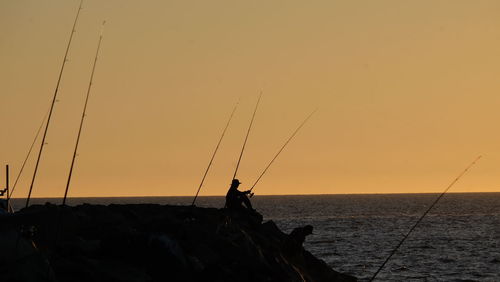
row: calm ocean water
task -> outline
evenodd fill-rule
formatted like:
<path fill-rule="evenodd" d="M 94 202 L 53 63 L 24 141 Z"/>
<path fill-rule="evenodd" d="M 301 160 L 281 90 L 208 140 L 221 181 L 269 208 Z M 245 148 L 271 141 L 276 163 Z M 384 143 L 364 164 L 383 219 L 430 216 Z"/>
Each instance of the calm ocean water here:
<path fill-rule="evenodd" d="M 257 196 L 253 198 L 254 207 L 264 216 L 265 220 L 273 220 L 284 232 L 289 232 L 295 227 L 308 224 L 314 225 L 314 234 L 308 237 L 304 247 L 325 261 L 336 270 L 354 275 L 362 280 L 367 280 L 376 270 L 403 236 L 435 199 L 438 194 L 393 194 L 391 195 L 325 195 L 303 196 Z M 379 281 L 500 281 L 500 193 L 473 193 L 469 194 L 447 194 L 428 215 L 378 276 Z M 69 200 L 70 205 L 85 203 L 98 204 L 123 203 L 150 203 L 183 205 L 190 204 L 192 197 L 137 197 L 135 198 L 74 198 Z M 224 203 L 223 197 L 200 197 L 197 206 L 222 207 Z M 47 202 L 60 203 L 60 199 L 34 199 L 31 203 L 43 203 Z M 13 201 L 16 208 L 21 206 L 24 201 L 17 199 Z"/>

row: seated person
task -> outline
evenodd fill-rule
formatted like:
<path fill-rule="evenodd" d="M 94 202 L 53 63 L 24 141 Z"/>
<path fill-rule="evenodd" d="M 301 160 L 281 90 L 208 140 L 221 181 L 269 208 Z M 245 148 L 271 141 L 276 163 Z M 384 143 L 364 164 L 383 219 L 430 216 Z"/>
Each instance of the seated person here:
<path fill-rule="evenodd" d="M 247 194 L 251 194 L 251 190 L 244 191 L 240 191 L 237 189 L 241 183 L 238 179 L 233 179 L 230 187 L 226 195 L 226 202 L 225 207 L 229 209 L 235 210 L 242 209 L 246 208 L 252 211 L 254 211 L 254 210 L 248 197 L 247 198 Z"/>

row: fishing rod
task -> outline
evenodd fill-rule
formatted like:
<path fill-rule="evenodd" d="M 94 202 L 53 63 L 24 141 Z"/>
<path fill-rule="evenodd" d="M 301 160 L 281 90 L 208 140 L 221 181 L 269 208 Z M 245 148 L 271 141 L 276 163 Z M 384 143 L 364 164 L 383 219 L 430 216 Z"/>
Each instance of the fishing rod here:
<path fill-rule="evenodd" d="M 37 173 L 40 160 L 43 150 L 45 143 L 45 141 L 49 126 L 54 106 L 57 96 L 62 76 L 67 60 L 67 58 L 75 30 L 76 25 L 82 8 L 83 0 L 80 0 L 80 4 L 72 27 L 65 53 L 63 61 L 61 67 L 53 97 L 48 116 L 41 144 L 36 163 L 35 168 L 30 186 L 28 195 L 26 201 L 26 209 L 29 205 L 30 199 Z"/>
<path fill-rule="evenodd" d="M 374 281 L 378 274 L 384 267 L 386 264 L 396 252 L 417 226 L 430 211 L 439 201 L 447 192 L 454 184 L 458 182 L 460 178 L 468 172 L 470 168 L 476 164 L 476 162 L 483 156 L 478 156 L 471 164 L 454 179 L 440 195 L 431 205 L 417 221 L 403 238 L 393 250 L 384 262 L 375 273 L 369 281 Z"/>
<path fill-rule="evenodd" d="M 48 110 L 43 118 L 42 122 L 39 127 L 36 134 L 34 139 L 23 162 L 20 170 L 13 185 L 13 186 L 9 196 L 8 194 L 8 196 L 9 201 L 11 197 L 14 192 L 21 175 L 28 160 L 31 154 L 33 148 L 44 124 L 49 112 L 49 110 Z"/>
<path fill-rule="evenodd" d="M 243 154 L 248 138 L 251 130 L 256 113 L 262 96 L 262 94 L 261 92 L 257 101 L 252 117 L 243 145 L 240 154 L 235 170 L 233 177 L 233 181 L 236 177 Z"/>
<path fill-rule="evenodd" d="M 79 143 L 84 121 L 86 115 L 86 111 L 92 87 L 93 83 L 93 79 L 97 63 L 99 53 L 103 36 L 103 31 L 106 21 L 103 21 L 95 55 L 91 73 L 88 86 L 84 105 L 81 118 L 77 137 L 68 178 L 62 205 L 63 208 L 66 204 L 67 195 L 68 193 L 70 184 L 73 170 L 78 149 Z M 55 248 L 62 235 L 63 215 L 63 209 L 58 209 L 56 223 L 56 229 L 53 243 Z"/>
<path fill-rule="evenodd" d="M 280 154 L 284 149 L 297 133 L 305 124 L 317 110 L 316 108 L 312 113 L 308 115 L 306 119 L 301 123 L 289 138 L 284 144 L 273 158 L 260 175 L 255 182 L 251 187 L 249 191 L 252 191 L 257 184 L 273 163 Z"/>
<path fill-rule="evenodd" d="M 217 152 L 225 134 L 228 127 L 239 104 L 239 100 L 234 107 L 232 111 L 228 121 L 217 144 L 212 156 L 209 162 L 207 169 L 206 169 L 199 186 L 196 194 L 194 198 L 191 206 L 194 206 L 197 198 L 204 182 L 210 168 Z"/>
<path fill-rule="evenodd" d="M 3 193 L 6 193 L 6 207 L 8 213 L 10 210 L 10 206 L 9 189 L 9 166 L 7 163 L 6 168 L 6 187 L 3 191 Z"/>
<path fill-rule="evenodd" d="M 73 170 L 76 157 L 82 130 L 87 108 L 88 103 L 92 87 L 94 75 L 97 63 L 99 53 L 103 36 L 103 31 L 106 21 L 103 21 L 100 34 L 96 52 L 89 82 L 87 90 L 86 97 L 83 109 L 77 137 L 74 151 L 71 164 L 68 178 L 62 205 L 65 205 L 70 184 Z"/>

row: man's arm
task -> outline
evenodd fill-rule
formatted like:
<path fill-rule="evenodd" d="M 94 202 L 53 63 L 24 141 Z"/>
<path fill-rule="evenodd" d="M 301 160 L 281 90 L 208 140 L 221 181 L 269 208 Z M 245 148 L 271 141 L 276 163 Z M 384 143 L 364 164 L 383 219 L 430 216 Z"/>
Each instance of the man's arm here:
<path fill-rule="evenodd" d="M 250 195 L 251 198 L 254 194 L 251 190 L 247 190 L 240 193 L 244 194 L 242 195 L 248 195 L 246 194 Z"/>

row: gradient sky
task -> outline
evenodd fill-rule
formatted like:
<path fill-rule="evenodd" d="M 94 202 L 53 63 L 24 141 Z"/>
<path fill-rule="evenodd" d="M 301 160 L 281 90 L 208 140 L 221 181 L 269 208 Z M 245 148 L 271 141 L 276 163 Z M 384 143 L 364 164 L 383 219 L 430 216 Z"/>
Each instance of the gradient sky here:
<path fill-rule="evenodd" d="M 62 196 L 64 189 L 102 19 L 108 20 L 74 174 L 70 196 L 130 196 L 193 195 L 234 104 L 241 98 L 241 102 L 200 195 L 223 195 L 228 188 L 254 105 L 260 91 L 264 93 L 238 176 L 245 186 L 252 183 L 303 118 L 317 106 L 319 111 L 288 146 L 254 191 L 258 194 L 390 193 L 441 192 L 479 153 L 485 156 L 451 191 L 458 192 L 500 191 L 500 7 L 500 1 L 470 0 L 291 1 L 172 1 L 86 0 L 70 52 L 33 193 L 35 197 Z M 78 5 L 78 0 L 0 0 L 0 165 L 11 164 L 12 179 L 17 173 L 51 100 L 70 30 Z M 26 196 L 34 165 L 35 153 L 30 160 L 15 196 Z"/>

